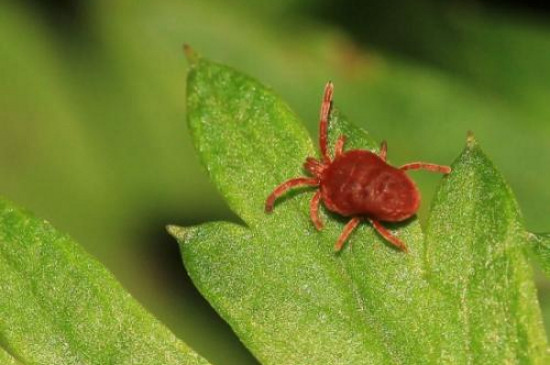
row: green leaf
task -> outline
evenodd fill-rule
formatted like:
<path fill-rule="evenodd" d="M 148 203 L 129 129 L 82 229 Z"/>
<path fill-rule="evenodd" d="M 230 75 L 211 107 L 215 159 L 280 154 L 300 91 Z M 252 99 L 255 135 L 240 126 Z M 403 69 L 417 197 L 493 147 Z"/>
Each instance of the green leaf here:
<path fill-rule="evenodd" d="M 550 233 L 529 233 L 530 247 L 530 251 L 537 262 L 539 266 L 547 276 L 550 276 Z"/>
<path fill-rule="evenodd" d="M 22 363 L 18 362 L 16 358 L 9 354 L 6 350 L 1 347 L 0 348 L 0 363 L 6 365 L 15 365 L 20 364 Z"/>
<path fill-rule="evenodd" d="M 181 341 L 149 314 L 128 294 L 108 271 L 67 236 L 56 231 L 49 223 L 34 217 L 0 198 L 0 303 L 0 358 L 2 363 L 47 364 L 208 364 Z"/>
<path fill-rule="evenodd" d="M 448 181 L 441 186 L 436 196 L 428 223 L 426 238 L 426 266 L 430 284 L 452 301 L 453 309 L 448 315 L 447 321 L 457 323 L 456 330 L 452 336 L 455 346 L 467 356 L 465 360 L 476 363 L 547 363 L 546 342 L 531 269 L 524 251 L 528 244 L 528 235 L 522 223 L 518 207 L 510 189 L 492 164 L 482 152 L 471 135 L 467 147 L 454 165 L 454 172 Z"/>
<path fill-rule="evenodd" d="M 512 195 L 500 176 L 474 143 L 470 142 L 454 166 L 454 172 L 442 182 L 425 240 L 417 220 L 388 226 L 408 244 L 410 254 L 396 250 L 379 237 L 369 225 L 363 224 L 351 237 L 344 251 L 335 255 L 333 246 L 346 220 L 333 214 L 322 211 L 325 228 L 318 233 L 309 220 L 308 204 L 312 194 L 310 190 L 300 190 L 281 198 L 271 216 L 264 213 L 265 199 L 275 186 L 289 178 L 303 175 L 302 164 L 307 156 L 315 156 L 315 149 L 295 115 L 269 90 L 255 81 L 227 67 L 196 57 L 188 76 L 188 118 L 194 141 L 208 173 L 231 207 L 245 222 L 246 226 L 227 223 L 210 223 L 190 228 L 168 227 L 180 243 L 185 265 L 198 288 L 257 358 L 264 364 L 297 363 L 463 363 L 479 359 L 481 363 L 502 363 L 508 361 L 544 362 L 546 344 L 530 270 L 521 251 L 526 239 Z M 330 136 L 331 144 L 342 133 L 348 137 L 346 148 L 376 149 L 376 144 L 368 134 L 356 128 L 336 111 L 331 115 Z"/>

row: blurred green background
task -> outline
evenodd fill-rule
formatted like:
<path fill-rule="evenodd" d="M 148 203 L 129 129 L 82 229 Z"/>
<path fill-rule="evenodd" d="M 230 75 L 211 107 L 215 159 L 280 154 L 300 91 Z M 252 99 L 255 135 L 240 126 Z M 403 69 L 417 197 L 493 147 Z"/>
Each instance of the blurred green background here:
<path fill-rule="evenodd" d="M 186 342 L 215 364 L 255 364 L 255 360 L 193 287 L 182 266 L 177 245 L 164 231 L 165 224 L 190 225 L 210 220 L 236 220 L 208 180 L 191 145 L 185 122 L 185 89 L 186 63 L 180 48 L 185 41 L 206 57 L 234 66 L 275 89 L 300 116 L 314 137 L 323 84 L 330 78 L 335 84 L 335 101 L 351 120 L 367 129 L 376 139 L 389 141 L 389 157 L 396 165 L 418 159 L 448 164 L 461 152 L 467 130 L 473 130 L 483 147 L 503 173 L 516 194 L 529 230 L 550 232 L 550 16 L 547 9 L 526 7 L 524 3 L 508 2 L 506 6 L 477 1 L 455 2 L 389 0 L 382 2 L 287 0 L 274 2 L 246 0 L 126 1 L 101 0 L 56 2 L 3 0 L 0 4 L 0 193 L 44 218 L 72 236 L 105 264 L 134 296 Z M 440 177 L 424 173 L 413 173 L 423 192 L 424 204 L 419 216 L 425 220 L 429 202 Z M 550 329 L 550 286 L 546 279 L 538 278 L 545 319 Z"/>

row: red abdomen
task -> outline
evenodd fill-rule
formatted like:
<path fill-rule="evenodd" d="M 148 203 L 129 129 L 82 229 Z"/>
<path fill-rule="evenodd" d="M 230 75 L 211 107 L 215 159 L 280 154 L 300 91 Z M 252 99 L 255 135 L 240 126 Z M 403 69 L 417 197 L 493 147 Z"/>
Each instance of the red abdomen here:
<path fill-rule="evenodd" d="M 373 153 L 363 150 L 351 150 L 343 154 L 330 163 L 322 175 L 320 186 L 323 202 L 328 209 L 344 216 L 364 215 L 376 220 L 392 222 L 405 220 L 415 214 L 420 204 L 420 195 L 413 181 L 402 171 L 389 165 Z"/>

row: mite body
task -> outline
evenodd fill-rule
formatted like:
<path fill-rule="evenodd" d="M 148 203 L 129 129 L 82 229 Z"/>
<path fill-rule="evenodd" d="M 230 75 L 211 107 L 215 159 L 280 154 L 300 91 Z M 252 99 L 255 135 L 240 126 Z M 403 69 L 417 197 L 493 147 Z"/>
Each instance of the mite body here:
<path fill-rule="evenodd" d="M 404 251 L 408 251 L 406 245 L 383 226 L 380 222 L 398 222 L 408 219 L 416 213 L 420 204 L 420 195 L 415 183 L 406 175 L 405 170 L 423 169 L 446 174 L 451 171 L 451 167 L 421 162 L 410 163 L 399 167 L 393 167 L 386 162 L 387 144 L 382 142 L 379 155 L 367 150 L 356 150 L 344 151 L 345 136 L 340 136 L 335 145 L 333 157 L 329 156 L 327 149 L 327 128 L 332 100 L 333 87 L 330 81 L 326 86 L 321 108 L 320 125 L 320 141 L 321 159 L 307 157 L 304 167 L 312 177 L 301 177 L 288 180 L 277 187 L 266 200 L 265 212 L 271 212 L 276 199 L 290 189 L 299 186 L 319 186 L 310 203 L 310 215 L 313 223 L 319 231 L 323 226 L 318 214 L 320 202 L 324 204 L 327 209 L 346 217 L 351 217 L 335 245 L 335 250 L 339 251 L 351 233 L 363 218 L 370 221 L 374 228 L 388 241 Z"/>
<path fill-rule="evenodd" d="M 395 222 L 404 220 L 415 214 L 420 204 L 420 195 L 414 183 L 403 171 L 387 164 L 378 156 L 370 151 L 360 150 L 353 150 L 343 154 L 332 161 L 319 177 L 320 184 L 321 198 L 326 208 L 343 216 L 364 216 L 375 217 L 381 221 Z"/>

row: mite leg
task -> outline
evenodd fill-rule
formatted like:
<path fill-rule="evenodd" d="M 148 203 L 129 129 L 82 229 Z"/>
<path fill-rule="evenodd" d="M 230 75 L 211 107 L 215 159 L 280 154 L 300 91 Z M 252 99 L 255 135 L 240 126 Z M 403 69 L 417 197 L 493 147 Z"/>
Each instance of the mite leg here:
<path fill-rule="evenodd" d="M 321 195 L 321 193 L 319 189 L 315 194 L 311 200 L 310 205 L 310 217 L 316 229 L 320 231 L 323 227 L 323 224 L 319 216 L 319 207 Z"/>
<path fill-rule="evenodd" d="M 344 143 L 345 145 L 346 136 L 344 135 L 340 135 L 335 145 L 335 151 L 334 155 L 336 159 L 338 157 L 343 153 Z"/>
<path fill-rule="evenodd" d="M 356 217 L 355 217 L 348 221 L 348 222 L 345 226 L 334 247 L 334 250 L 337 252 L 341 250 L 344 244 L 347 240 L 349 236 L 352 232 L 357 226 L 360 222 L 360 218 Z"/>
<path fill-rule="evenodd" d="M 380 222 L 375 220 L 369 219 L 369 220 L 373 226 L 382 237 L 403 251 L 407 253 L 408 249 L 404 242 L 399 239 L 389 232 Z"/>
<path fill-rule="evenodd" d="M 386 161 L 387 149 L 387 143 L 386 141 L 382 141 L 380 148 L 379 156 L 384 162 Z"/>
<path fill-rule="evenodd" d="M 331 107 L 333 91 L 333 84 L 329 81 L 325 87 L 324 94 L 321 106 L 320 114 L 320 118 L 319 143 L 323 162 L 329 162 L 330 158 L 327 151 L 327 135 L 328 121 Z"/>
<path fill-rule="evenodd" d="M 318 178 L 320 178 L 321 174 L 325 167 L 322 163 L 315 159 L 311 157 L 307 157 L 305 162 L 303 166 L 308 171 L 314 176 Z"/>
<path fill-rule="evenodd" d="M 433 172 L 448 174 L 451 172 L 451 167 L 447 166 L 421 162 L 412 162 L 414 163 L 409 163 L 401 166 L 398 168 L 404 171 L 409 170 L 416 170 L 421 169 Z"/>
<path fill-rule="evenodd" d="M 274 189 L 274 190 L 269 196 L 266 201 L 265 206 L 265 212 L 270 213 L 273 209 L 274 203 L 276 199 L 290 189 L 295 187 L 306 186 L 318 186 L 318 180 L 314 178 L 308 178 L 303 177 L 291 179 L 283 183 Z"/>

